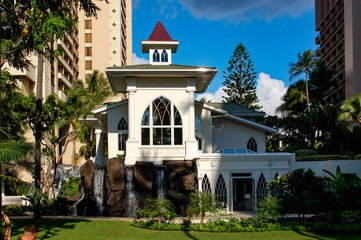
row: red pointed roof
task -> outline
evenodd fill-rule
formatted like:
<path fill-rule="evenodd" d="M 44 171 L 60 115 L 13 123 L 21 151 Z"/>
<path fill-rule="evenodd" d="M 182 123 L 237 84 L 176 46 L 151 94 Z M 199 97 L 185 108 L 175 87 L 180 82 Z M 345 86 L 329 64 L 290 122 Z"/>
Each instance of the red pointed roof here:
<path fill-rule="evenodd" d="M 160 20 L 159 20 L 153 31 L 148 40 L 149 41 L 173 41 L 172 39 L 163 25 Z"/>

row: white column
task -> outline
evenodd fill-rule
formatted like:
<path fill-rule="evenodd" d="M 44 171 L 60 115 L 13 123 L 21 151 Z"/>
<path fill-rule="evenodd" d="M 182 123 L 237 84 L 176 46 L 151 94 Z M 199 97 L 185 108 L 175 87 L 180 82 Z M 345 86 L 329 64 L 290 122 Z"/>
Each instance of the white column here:
<path fill-rule="evenodd" d="M 196 90 L 195 83 L 195 79 L 193 78 L 188 78 L 187 81 L 187 90 L 186 90 L 188 94 L 188 110 L 189 108 L 188 115 L 188 137 L 186 141 L 186 154 L 185 159 L 187 160 L 191 160 L 198 157 L 198 142 L 195 137 L 195 109 L 194 94 Z"/>
<path fill-rule="evenodd" d="M 136 138 L 135 133 L 135 127 L 138 127 L 137 126 L 135 122 L 135 94 L 137 90 L 136 87 L 136 83 L 137 79 L 135 78 L 127 78 L 126 83 L 127 81 L 128 103 L 128 139 L 126 142 L 126 154 L 125 163 L 128 165 L 133 165 L 138 160 L 139 156 L 139 142 Z"/>
<path fill-rule="evenodd" d="M 101 126 L 97 126 L 95 127 L 96 141 L 96 151 L 95 164 L 99 166 L 102 166 L 103 164 L 103 152 L 102 135 L 102 128 Z"/>

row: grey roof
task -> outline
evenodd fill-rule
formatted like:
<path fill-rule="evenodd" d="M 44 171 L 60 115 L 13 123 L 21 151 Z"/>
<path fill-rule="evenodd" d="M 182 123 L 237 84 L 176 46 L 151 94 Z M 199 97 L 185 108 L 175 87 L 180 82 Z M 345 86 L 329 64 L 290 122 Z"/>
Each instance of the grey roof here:
<path fill-rule="evenodd" d="M 265 115 L 265 113 L 263 112 L 256 111 L 238 103 L 234 102 L 222 103 L 224 102 L 209 102 L 207 104 L 224 110 L 231 114 L 235 115 L 246 116 L 260 116 L 260 117 Z"/>
<path fill-rule="evenodd" d="M 212 69 L 217 69 L 214 67 L 205 67 L 199 66 L 181 65 L 176 64 L 164 65 L 160 65 L 142 64 L 138 64 L 140 65 L 135 65 L 119 66 L 107 67 L 107 69 L 197 69 L 201 68 Z"/>

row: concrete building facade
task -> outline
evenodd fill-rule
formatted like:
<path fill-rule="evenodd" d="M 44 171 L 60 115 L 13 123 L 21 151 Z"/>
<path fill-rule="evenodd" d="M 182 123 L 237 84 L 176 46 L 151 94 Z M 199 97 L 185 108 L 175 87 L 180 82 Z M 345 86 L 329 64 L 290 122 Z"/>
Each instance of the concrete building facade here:
<path fill-rule="evenodd" d="M 337 105 L 344 100 L 354 96 L 361 91 L 361 33 L 360 29 L 361 23 L 361 1 L 357 0 L 315 0 L 315 19 L 316 31 L 320 32 L 316 39 L 316 44 L 320 44 L 316 54 L 323 59 L 327 68 L 333 71 L 333 79 L 336 80 L 337 86 L 331 86 L 325 94 L 324 100 L 326 104 L 332 104 Z"/>

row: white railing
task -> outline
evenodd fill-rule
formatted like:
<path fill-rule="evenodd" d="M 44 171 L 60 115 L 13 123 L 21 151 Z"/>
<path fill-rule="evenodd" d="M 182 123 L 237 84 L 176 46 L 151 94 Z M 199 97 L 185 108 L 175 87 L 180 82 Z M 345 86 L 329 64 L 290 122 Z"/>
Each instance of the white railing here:
<path fill-rule="evenodd" d="M 29 200 L 24 196 L 8 196 L 2 195 L 2 204 L 3 206 L 8 205 L 13 205 L 26 206 L 30 206 L 31 204 Z"/>
<path fill-rule="evenodd" d="M 175 147 L 177 146 L 170 146 L 168 147 L 163 145 L 161 146 L 157 146 L 141 147 L 139 148 L 140 152 L 140 156 L 145 157 L 163 157 L 167 156 L 178 157 L 184 157 L 185 155 L 185 147 L 183 146 Z"/>

